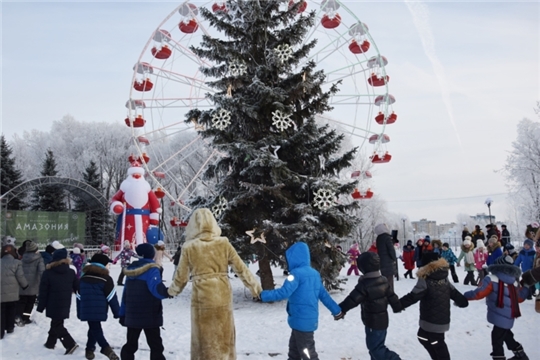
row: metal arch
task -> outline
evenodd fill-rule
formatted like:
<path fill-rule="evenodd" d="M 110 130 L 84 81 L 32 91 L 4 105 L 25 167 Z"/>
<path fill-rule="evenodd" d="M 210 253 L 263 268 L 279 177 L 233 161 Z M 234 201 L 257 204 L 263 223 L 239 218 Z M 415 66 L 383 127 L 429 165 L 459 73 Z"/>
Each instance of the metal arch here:
<path fill-rule="evenodd" d="M 4 194 L 0 198 L 8 203 L 13 199 L 34 188 L 46 185 L 49 186 L 55 186 L 67 190 L 75 196 L 84 201 L 87 206 L 89 211 L 101 209 L 106 209 L 108 205 L 107 199 L 97 190 L 88 184 L 82 181 L 70 178 L 49 176 L 45 176 L 27 181 L 15 187 Z"/>

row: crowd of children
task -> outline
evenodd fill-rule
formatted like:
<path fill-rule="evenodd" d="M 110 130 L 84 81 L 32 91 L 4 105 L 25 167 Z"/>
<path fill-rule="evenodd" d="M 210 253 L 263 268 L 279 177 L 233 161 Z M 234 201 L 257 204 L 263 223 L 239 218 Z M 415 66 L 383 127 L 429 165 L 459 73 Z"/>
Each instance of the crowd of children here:
<path fill-rule="evenodd" d="M 509 242 L 503 247 L 495 234 L 488 237 L 486 245 L 479 232 L 464 235 L 459 256 L 454 253 L 448 244 L 427 236 L 417 241 L 416 248 L 409 239 L 400 257 L 406 270 L 405 278 L 415 279 L 412 272 L 417 266 L 416 283 L 409 293 L 400 298 L 394 292 L 389 278 L 381 273 L 381 258 L 374 250 L 360 253 L 357 243 L 345 254 L 350 264 L 347 274 L 361 275 L 355 288 L 340 304 L 336 303 L 325 290 L 319 275 L 310 265 L 309 247 L 303 242 L 294 243 L 285 253 L 290 274 L 281 288 L 271 291 L 262 291 L 258 298 L 265 303 L 288 299 L 288 321 L 292 331 L 289 344 L 289 359 L 319 359 L 315 347 L 314 335 L 318 322 L 318 300 L 322 301 L 337 321 L 354 307 L 361 306 L 361 319 L 364 325 L 366 346 L 372 359 L 400 359 L 399 354 L 384 345 L 389 324 L 388 304 L 396 313 L 420 301 L 418 340 L 432 359 L 450 359 L 450 352 L 445 342 L 445 333 L 449 330 L 451 301 L 459 307 L 467 307 L 470 301 L 486 298 L 488 322 L 493 325 L 491 336 L 492 351 L 490 355 L 494 360 L 505 360 L 503 344 L 515 354 L 510 360 L 529 360 L 522 345 L 515 339 L 512 330 L 515 319 L 521 316 L 519 304 L 539 292 L 540 268 L 540 240 L 527 238 L 518 253 Z M 110 260 L 106 247 L 87 260 L 82 246 L 76 245 L 70 254 L 59 242 L 53 242 L 39 255 L 37 243 L 26 241 L 18 251 L 13 244 L 3 244 L 1 257 L 2 324 L 1 337 L 14 331 L 15 324 L 22 326 L 31 322 L 30 314 L 38 296 L 37 312 L 44 312 L 51 321 L 45 348 L 53 349 L 59 339 L 65 349 L 65 354 L 72 354 L 79 347 L 64 325 L 64 320 L 69 318 L 72 294 L 76 293 L 77 315 L 80 320 L 88 323 L 88 335 L 85 351 L 86 359 L 95 359 L 96 344 L 100 346 L 100 352 L 110 359 L 120 359 L 105 338 L 101 324 L 107 317 L 109 308 L 122 325 L 127 327 L 127 340 L 121 351 L 121 359 L 134 359 L 140 333 L 144 330 L 152 359 L 165 359 L 160 331 L 163 321 L 161 300 L 171 296 L 162 279 L 163 268 L 159 262 L 165 254 L 163 243 L 138 245 L 134 253 L 128 241 L 114 260 Z M 109 274 L 108 263 L 120 260 L 122 269 L 116 285 L 125 285 L 120 305 L 117 297 L 115 285 Z M 478 287 L 462 294 L 451 284 L 460 282 L 454 266 L 460 266 L 463 261 L 466 274 L 463 284 Z M 179 247 L 177 252 L 179 261 L 181 252 Z M 389 233 L 384 230 L 379 236 Z"/>

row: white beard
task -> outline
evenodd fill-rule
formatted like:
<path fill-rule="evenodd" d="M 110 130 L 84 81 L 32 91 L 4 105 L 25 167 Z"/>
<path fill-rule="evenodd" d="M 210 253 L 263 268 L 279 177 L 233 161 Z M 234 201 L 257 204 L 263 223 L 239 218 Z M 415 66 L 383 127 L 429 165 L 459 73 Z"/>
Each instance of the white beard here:
<path fill-rule="evenodd" d="M 127 203 L 134 208 L 141 208 L 145 206 L 148 202 L 148 194 L 151 190 L 150 184 L 142 177 L 138 179 L 136 179 L 130 176 L 121 183 L 120 190 L 124 192 L 124 197 Z"/>

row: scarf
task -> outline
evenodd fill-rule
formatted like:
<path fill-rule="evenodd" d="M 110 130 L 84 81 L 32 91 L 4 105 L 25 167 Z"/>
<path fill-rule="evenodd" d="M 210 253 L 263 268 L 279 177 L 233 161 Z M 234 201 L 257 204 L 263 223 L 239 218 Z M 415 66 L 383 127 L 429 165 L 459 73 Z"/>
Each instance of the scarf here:
<path fill-rule="evenodd" d="M 469 264 L 473 264 L 475 263 L 474 258 L 473 252 L 470 250 L 468 250 L 465 254 L 465 261 L 466 265 Z"/>
<path fill-rule="evenodd" d="M 509 284 L 508 286 L 510 301 L 511 299 L 511 318 L 517 318 L 521 316 L 518 299 L 517 290 L 513 284 Z M 498 294 L 496 307 L 500 308 L 504 308 L 504 288 L 505 284 L 500 279 L 498 285 Z"/>

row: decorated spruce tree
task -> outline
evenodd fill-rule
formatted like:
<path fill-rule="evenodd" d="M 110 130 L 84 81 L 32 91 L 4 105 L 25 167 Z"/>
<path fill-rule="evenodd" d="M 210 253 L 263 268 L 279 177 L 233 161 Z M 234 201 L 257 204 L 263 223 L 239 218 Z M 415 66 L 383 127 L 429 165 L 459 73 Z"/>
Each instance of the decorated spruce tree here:
<path fill-rule="evenodd" d="M 186 122 L 194 122 L 202 135 L 210 139 L 213 146 L 221 155 L 216 163 L 208 167 L 205 176 L 216 180 L 215 195 L 209 198 L 198 197 L 189 204 L 195 207 L 207 207 L 212 209 L 224 232 L 244 259 L 248 259 L 258 254 L 261 282 L 264 289 L 272 289 L 274 285 L 270 264 L 285 266 L 285 250 L 295 242 L 304 241 L 310 247 L 312 266 L 319 270 L 327 288 L 339 288 L 338 273 L 345 259 L 335 247 L 351 230 L 356 221 L 347 211 L 356 204 L 340 200 L 341 196 L 351 194 L 356 182 L 342 183 L 336 175 L 350 164 L 356 149 L 344 152 L 339 148 L 344 136 L 328 127 L 316 124 L 315 116 L 330 111 L 329 97 L 338 91 L 338 83 L 323 91 L 324 73 L 314 62 L 305 61 L 316 40 L 303 44 L 307 32 L 313 27 L 315 13 L 298 15 L 299 3 L 289 8 L 285 5 L 289 1 L 267 0 L 263 1 L 239 0 L 226 2 L 226 10 L 213 13 L 203 8 L 200 13 L 222 35 L 218 37 L 205 36 L 199 47 L 192 47 L 192 52 L 216 65 L 200 69 L 210 79 L 206 84 L 217 91 L 207 95 L 216 106 L 209 110 L 192 109 L 187 115 Z"/>
<path fill-rule="evenodd" d="M 64 191 L 59 185 L 42 185 L 34 189 L 32 194 L 31 201 L 32 203 L 31 210 L 36 211 L 44 211 L 59 212 L 66 211 L 66 207 L 64 201 L 65 198 Z M 56 169 L 56 161 L 53 152 L 49 149 L 43 162 L 42 167 L 41 176 L 56 176 L 58 173 Z"/>

